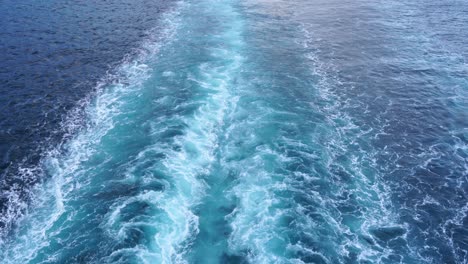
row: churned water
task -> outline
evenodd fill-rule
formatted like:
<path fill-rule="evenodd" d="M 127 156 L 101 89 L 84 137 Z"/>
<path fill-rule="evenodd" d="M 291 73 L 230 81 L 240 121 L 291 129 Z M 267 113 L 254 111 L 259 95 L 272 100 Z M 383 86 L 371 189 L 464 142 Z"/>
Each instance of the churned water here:
<path fill-rule="evenodd" d="M 274 0 L 183 0 L 179 1 L 131 1 L 67 3 L 56 1 L 14 3 L 7 1 L 1 3 L 2 27 L 1 97 L 2 172 L 0 260 L 4 263 L 468 263 L 468 42 L 468 3 L 452 0 L 439 3 L 423 1 Z"/>

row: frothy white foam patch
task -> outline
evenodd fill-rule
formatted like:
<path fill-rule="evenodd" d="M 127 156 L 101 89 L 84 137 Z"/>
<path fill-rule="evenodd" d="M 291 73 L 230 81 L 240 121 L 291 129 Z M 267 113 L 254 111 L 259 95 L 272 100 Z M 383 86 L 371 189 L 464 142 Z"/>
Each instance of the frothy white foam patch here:
<path fill-rule="evenodd" d="M 218 137 L 224 124 L 225 114 L 232 106 L 230 90 L 236 72 L 240 67 L 242 58 L 237 52 L 235 45 L 228 39 L 220 37 L 226 47 L 209 50 L 210 61 L 188 70 L 189 79 L 194 85 L 196 97 L 189 103 L 197 106 L 196 110 L 190 115 L 177 115 L 173 120 L 183 124 L 182 134 L 175 137 L 173 143 L 168 145 L 155 145 L 138 155 L 138 160 L 144 160 L 147 152 L 153 151 L 164 154 L 164 159 L 153 166 L 153 170 L 163 174 L 167 179 L 167 184 L 163 191 L 150 194 L 156 198 L 148 199 L 139 196 L 130 198 L 124 201 L 116 201 L 113 211 L 108 215 L 105 227 L 110 234 L 124 239 L 128 231 L 142 224 L 142 220 L 119 222 L 123 210 L 129 204 L 143 201 L 159 212 L 143 222 L 145 226 L 149 226 L 155 230 L 153 240 L 148 247 L 141 249 L 141 256 L 146 261 L 169 263 L 187 263 L 186 256 L 192 244 L 198 233 L 198 217 L 194 214 L 193 210 L 200 202 L 206 191 L 205 177 L 210 174 L 215 160 L 215 152 L 218 147 Z M 152 134 L 161 133 L 161 127 L 154 125 Z M 175 74 L 167 71 L 161 74 L 165 77 L 172 78 Z M 125 250 L 110 257 L 114 259 L 121 254 L 128 254 Z M 157 100 L 163 102 L 172 99 L 167 97 Z M 232 38 L 232 33 L 224 34 L 221 31 L 220 36 L 228 35 Z M 133 172 L 129 171 L 129 180 Z M 233 39 L 239 38 L 238 33 Z"/>
<path fill-rule="evenodd" d="M 232 106 L 232 96 L 230 92 L 234 75 L 241 65 L 242 57 L 238 55 L 236 48 L 228 39 L 223 44 L 234 47 L 233 51 L 227 48 L 212 50 L 211 55 L 211 61 L 200 65 L 196 73 L 191 77 L 191 81 L 197 84 L 197 91 L 205 95 L 198 99 L 198 108 L 190 117 L 181 117 L 186 128 L 183 135 L 177 137 L 175 143 L 180 149 L 171 148 L 166 151 L 166 158 L 162 163 L 164 173 L 172 176 L 174 186 L 178 194 L 167 200 L 166 212 L 171 215 L 170 219 L 178 219 L 173 223 L 186 221 L 188 228 L 174 232 L 158 233 L 157 244 L 168 243 L 179 246 L 163 247 L 163 259 L 168 261 L 171 259 L 176 262 L 184 262 L 191 245 L 198 232 L 198 218 L 192 213 L 190 209 L 183 212 L 176 209 L 181 208 L 193 208 L 200 203 L 205 194 L 207 187 L 203 179 L 212 172 L 212 166 L 216 160 L 215 153 L 218 147 L 219 135 L 223 126 L 226 113 Z M 229 35 L 234 34 L 230 31 Z"/>

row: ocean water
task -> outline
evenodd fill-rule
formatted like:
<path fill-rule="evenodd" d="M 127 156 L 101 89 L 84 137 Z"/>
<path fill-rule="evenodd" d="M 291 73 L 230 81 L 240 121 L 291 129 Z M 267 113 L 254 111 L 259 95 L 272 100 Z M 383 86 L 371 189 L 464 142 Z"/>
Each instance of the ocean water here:
<path fill-rule="evenodd" d="M 123 1 L 50 1 L 0 2 L 0 57 L 0 108 L 1 188 L 0 199 L 0 263 L 468 263 L 468 3 L 455 0 L 432 2 L 417 0 L 404 1 L 334 0 L 237 0 Z"/>

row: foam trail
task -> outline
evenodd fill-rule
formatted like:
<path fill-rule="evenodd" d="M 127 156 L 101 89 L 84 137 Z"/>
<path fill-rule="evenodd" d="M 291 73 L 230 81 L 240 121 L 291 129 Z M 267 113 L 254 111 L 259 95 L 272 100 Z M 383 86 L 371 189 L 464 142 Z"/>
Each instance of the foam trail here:
<path fill-rule="evenodd" d="M 216 20 L 217 32 L 208 38 L 212 45 L 208 50 L 209 62 L 203 65 L 202 74 L 196 80 L 204 88 L 215 93 L 200 119 L 197 119 L 197 124 L 204 127 L 213 127 L 213 140 L 209 143 L 212 147 L 209 169 L 203 172 L 207 188 L 206 194 L 197 208 L 197 213 L 200 217 L 200 232 L 191 249 L 190 258 L 190 263 L 218 263 L 226 261 L 224 258 L 227 245 L 223 232 L 225 232 L 225 208 L 230 206 L 230 201 L 226 199 L 224 191 L 229 183 L 226 177 L 223 165 L 221 161 L 223 154 L 221 150 L 226 142 L 225 130 L 231 121 L 231 114 L 236 107 L 238 89 L 240 72 L 245 66 L 243 32 L 243 19 L 234 5 L 235 1 L 210 1 L 196 5 L 199 9 L 197 14 L 206 12 L 207 21 Z M 216 124 L 209 120 L 216 120 Z"/>

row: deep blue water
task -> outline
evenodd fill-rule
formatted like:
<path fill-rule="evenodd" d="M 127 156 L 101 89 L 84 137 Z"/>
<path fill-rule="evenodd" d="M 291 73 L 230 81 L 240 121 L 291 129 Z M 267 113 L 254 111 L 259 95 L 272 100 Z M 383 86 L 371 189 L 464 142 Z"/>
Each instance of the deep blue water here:
<path fill-rule="evenodd" d="M 302 0 L 98 1 L 0 1 L 0 172 L 1 178 L 0 263 L 468 263 L 468 2 L 455 0 L 439 1 Z"/>
<path fill-rule="evenodd" d="M 97 85 L 109 76 L 125 57 L 133 55 L 158 21 L 159 15 L 165 12 L 172 4 L 167 1 L 51 1 L 1 1 L 0 6 L 0 94 L 0 171 L 0 180 L 6 181 L 1 185 L 0 204 L 2 223 L 9 222 L 8 215 L 4 210 L 21 210 L 21 204 L 7 205 L 14 202 L 4 194 L 13 191 L 24 199 L 28 198 L 27 191 L 31 185 L 45 178 L 37 164 L 42 157 L 47 155 L 48 150 L 55 147 L 82 124 L 78 124 L 82 116 L 82 104 L 91 97 Z M 71 122 L 79 126 L 66 125 Z"/>

